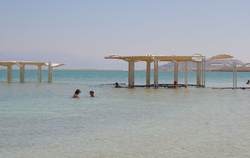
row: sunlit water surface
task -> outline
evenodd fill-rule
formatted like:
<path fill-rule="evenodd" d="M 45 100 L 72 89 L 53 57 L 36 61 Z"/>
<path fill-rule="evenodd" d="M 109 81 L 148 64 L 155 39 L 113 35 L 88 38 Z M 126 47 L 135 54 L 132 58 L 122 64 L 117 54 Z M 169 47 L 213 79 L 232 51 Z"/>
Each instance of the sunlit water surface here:
<path fill-rule="evenodd" d="M 120 82 L 127 83 L 127 72 L 119 71 L 54 71 L 53 84 L 46 83 L 46 72 L 41 83 L 36 84 L 36 72 L 30 71 L 26 73 L 35 73 L 26 79 L 26 83 L 22 84 L 18 83 L 18 75 L 13 78 L 14 83 L 8 84 L 5 77 L 1 76 L 0 107 L 0 157 L 7 158 L 38 158 L 51 157 L 122 158 L 138 158 L 167 157 L 176 158 L 185 157 L 189 158 L 198 157 L 208 158 L 229 157 L 245 158 L 250 156 L 250 90 L 212 89 L 211 87 L 232 86 L 231 73 L 208 73 L 206 80 L 207 88 L 198 88 L 192 87 L 175 89 L 161 88 L 121 88 L 117 89 L 109 83 Z M 239 73 L 238 78 L 238 86 L 246 86 L 245 81 L 250 77 L 249 73 Z M 137 84 L 145 84 L 145 75 L 138 72 L 136 80 Z M 71 98 L 76 88 L 83 90 L 79 99 Z M 172 72 L 169 76 L 163 73 L 159 80 L 162 84 L 165 78 L 172 83 Z M 95 91 L 95 98 L 90 98 L 88 92 L 91 90 Z M 190 81 L 195 82 L 195 77 L 190 76 Z"/>

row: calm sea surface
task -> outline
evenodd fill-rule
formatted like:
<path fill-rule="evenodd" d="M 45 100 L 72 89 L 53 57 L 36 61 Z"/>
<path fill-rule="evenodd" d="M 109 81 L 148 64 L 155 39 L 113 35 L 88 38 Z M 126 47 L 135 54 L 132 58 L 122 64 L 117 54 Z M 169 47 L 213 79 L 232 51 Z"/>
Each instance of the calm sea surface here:
<path fill-rule="evenodd" d="M 7 70 L 0 70 L 0 158 L 65 158 L 164 158 L 168 157 L 173 158 L 228 158 L 232 157 L 243 158 L 250 157 L 250 90 L 212 89 L 212 87 L 232 87 L 232 72 L 206 72 L 206 88 L 200 88 L 192 87 L 175 89 L 161 88 L 121 88 L 117 89 L 112 85 L 116 82 L 127 83 L 127 71 L 101 71 L 53 70 L 53 83 L 47 83 L 47 71 L 43 71 L 42 83 L 37 83 L 37 70 L 25 70 L 25 84 L 19 83 L 19 70 L 13 70 L 13 83 L 7 84 Z M 249 87 L 245 84 L 250 78 L 250 72 L 238 72 L 237 85 L 241 87 Z M 173 83 L 173 72 L 159 72 L 159 83 Z M 145 71 L 135 71 L 135 84 L 145 84 Z M 196 84 L 196 72 L 189 72 L 188 83 Z M 79 88 L 82 92 L 79 99 L 71 99 L 74 91 Z M 180 72 L 179 77 L 179 83 L 184 83 L 184 73 Z M 96 98 L 90 98 L 88 93 L 92 89 L 95 93 Z M 153 83 L 153 73 L 150 81 Z"/>

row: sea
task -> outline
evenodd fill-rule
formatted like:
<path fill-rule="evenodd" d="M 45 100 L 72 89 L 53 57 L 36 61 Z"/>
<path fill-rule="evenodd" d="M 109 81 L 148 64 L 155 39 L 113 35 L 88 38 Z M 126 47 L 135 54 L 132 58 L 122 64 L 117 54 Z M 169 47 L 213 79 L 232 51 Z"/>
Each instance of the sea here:
<path fill-rule="evenodd" d="M 223 89 L 223 87 L 233 87 L 233 77 L 232 72 L 206 72 L 204 89 L 193 86 L 175 89 L 161 87 L 157 88 L 149 87 L 143 87 L 127 88 L 128 76 L 128 71 L 98 70 L 53 70 L 53 82 L 48 84 L 48 71 L 42 70 L 42 82 L 38 82 L 37 70 L 25 70 L 25 83 L 19 83 L 19 70 L 13 70 L 13 83 L 7 83 L 7 70 L 0 70 L 0 158 L 7 158 L 245 158 L 250 157 L 250 89 L 246 83 L 250 78 L 250 72 L 237 72 L 237 87 L 244 87 L 247 89 Z M 159 84 L 173 83 L 174 73 L 169 71 L 159 71 Z M 145 85 L 146 79 L 146 71 L 135 71 L 135 85 Z M 188 84 L 196 84 L 196 72 L 188 72 Z M 181 84 L 185 83 L 185 72 L 179 72 L 178 82 Z M 81 90 L 79 98 L 71 98 L 77 88 Z M 114 88 L 114 82 L 120 83 L 124 88 Z M 95 98 L 89 97 L 89 90 L 95 92 Z M 150 78 L 153 84 L 153 71 Z"/>

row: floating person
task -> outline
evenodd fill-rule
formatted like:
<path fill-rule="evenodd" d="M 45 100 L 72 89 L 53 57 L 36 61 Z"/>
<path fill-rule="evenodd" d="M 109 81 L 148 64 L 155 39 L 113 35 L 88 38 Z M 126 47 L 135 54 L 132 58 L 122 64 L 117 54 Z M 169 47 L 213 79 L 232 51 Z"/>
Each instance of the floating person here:
<path fill-rule="evenodd" d="M 250 80 L 249 79 L 246 83 L 246 84 L 250 84 Z"/>
<path fill-rule="evenodd" d="M 96 97 L 94 95 L 94 91 L 90 91 L 90 93 L 89 91 L 90 97 Z"/>
<path fill-rule="evenodd" d="M 117 81 L 115 84 L 115 88 L 121 88 L 121 87 L 118 83 Z"/>
<path fill-rule="evenodd" d="M 176 80 L 175 82 L 174 80 L 174 84 L 170 86 L 167 86 L 167 88 L 175 88 L 175 89 L 179 87 Z"/>
<path fill-rule="evenodd" d="M 78 89 L 77 89 L 72 97 L 73 98 L 79 98 L 79 94 L 82 92 Z"/>
<path fill-rule="evenodd" d="M 179 87 L 176 80 L 175 82 L 174 80 L 174 84 L 173 88 L 178 88 Z"/>

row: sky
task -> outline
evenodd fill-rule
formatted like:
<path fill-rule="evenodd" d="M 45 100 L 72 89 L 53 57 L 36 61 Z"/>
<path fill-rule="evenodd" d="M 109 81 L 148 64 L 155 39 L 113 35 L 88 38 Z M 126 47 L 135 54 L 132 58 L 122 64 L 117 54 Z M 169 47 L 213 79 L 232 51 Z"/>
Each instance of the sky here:
<path fill-rule="evenodd" d="M 250 62 L 250 0 L 0 0 L 0 61 L 13 60 L 38 61 L 51 61 L 57 63 L 65 63 L 65 68 L 88 69 L 118 69 L 127 70 L 128 66 L 127 62 L 120 60 L 103 59 L 111 54 L 116 54 L 126 56 L 134 56 L 150 54 L 161 55 L 187 55 L 200 54 L 209 57 L 220 54 L 228 54 L 244 62 Z M 140 62 L 135 65 L 136 69 L 145 68 L 146 63 Z"/>

